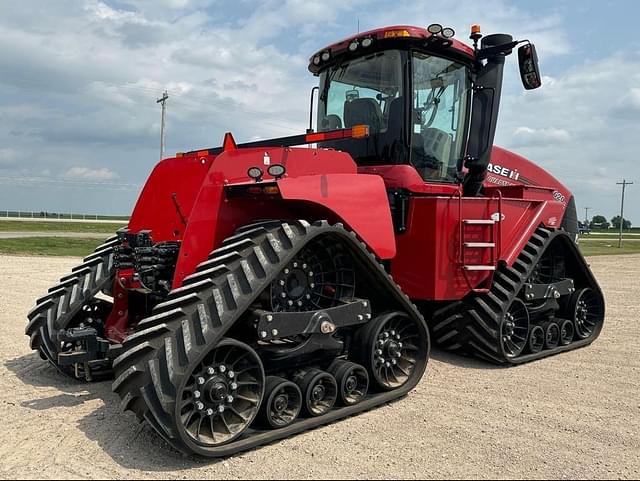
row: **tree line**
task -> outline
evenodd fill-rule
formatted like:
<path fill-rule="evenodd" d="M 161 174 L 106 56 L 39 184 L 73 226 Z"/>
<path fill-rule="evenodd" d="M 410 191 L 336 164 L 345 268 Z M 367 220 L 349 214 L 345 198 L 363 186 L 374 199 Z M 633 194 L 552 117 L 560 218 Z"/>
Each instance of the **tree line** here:
<path fill-rule="evenodd" d="M 609 222 L 604 215 L 595 215 L 589 223 L 588 227 L 591 229 L 608 229 L 612 227 L 615 229 L 619 229 L 621 219 L 620 215 L 614 216 Z M 623 219 L 623 229 L 630 229 L 632 226 L 631 220 Z M 584 225 L 584 221 L 582 224 Z"/>

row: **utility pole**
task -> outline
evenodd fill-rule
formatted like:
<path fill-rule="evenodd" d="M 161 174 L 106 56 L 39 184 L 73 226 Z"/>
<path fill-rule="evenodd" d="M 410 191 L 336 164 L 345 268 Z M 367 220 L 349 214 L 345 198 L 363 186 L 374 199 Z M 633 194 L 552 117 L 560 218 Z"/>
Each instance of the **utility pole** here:
<path fill-rule="evenodd" d="M 160 160 L 164 159 L 165 145 L 165 129 L 166 107 L 166 102 L 169 97 L 167 91 L 165 90 L 162 97 L 156 101 L 162 104 L 161 124 L 160 155 Z"/>
<path fill-rule="evenodd" d="M 589 229 L 590 225 L 588 218 L 588 211 L 592 209 L 591 207 L 585 207 L 585 228 L 588 229 Z"/>
<path fill-rule="evenodd" d="M 624 178 L 622 183 L 618 182 L 617 185 L 622 185 L 621 207 L 620 220 L 619 246 L 620 249 L 622 246 L 623 231 L 624 223 L 624 204 L 626 185 L 633 185 L 633 182 L 628 182 Z"/>

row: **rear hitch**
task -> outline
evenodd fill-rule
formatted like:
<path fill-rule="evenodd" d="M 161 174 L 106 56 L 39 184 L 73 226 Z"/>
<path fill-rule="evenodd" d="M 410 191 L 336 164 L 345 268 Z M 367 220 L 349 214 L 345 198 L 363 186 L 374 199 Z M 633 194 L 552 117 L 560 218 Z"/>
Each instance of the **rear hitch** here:
<path fill-rule="evenodd" d="M 74 346 L 71 350 L 58 353 L 58 365 L 63 366 L 76 365 L 76 377 L 78 377 L 78 367 L 81 363 L 84 367 L 84 374 L 88 382 L 92 380 L 90 362 L 95 361 L 103 360 L 107 358 L 110 350 L 110 346 L 108 341 L 99 338 L 96 329 L 85 327 L 80 328 L 71 328 L 67 330 L 62 330 L 58 332 L 58 341 L 62 343 L 69 343 Z"/>

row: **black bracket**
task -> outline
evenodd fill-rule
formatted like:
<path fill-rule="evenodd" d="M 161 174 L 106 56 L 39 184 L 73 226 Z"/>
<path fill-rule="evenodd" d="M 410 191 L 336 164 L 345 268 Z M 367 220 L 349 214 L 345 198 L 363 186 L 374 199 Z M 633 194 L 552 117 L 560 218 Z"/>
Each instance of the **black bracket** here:
<path fill-rule="evenodd" d="M 575 291 L 574 281 L 571 279 L 564 279 L 564 280 L 548 284 L 530 284 L 532 283 L 525 284 L 524 291 L 524 297 L 526 301 L 546 299 L 558 299 L 563 296 L 571 294 Z"/>
<path fill-rule="evenodd" d="M 367 323 L 372 318 L 370 302 L 366 300 L 358 299 L 342 305 L 321 310 L 301 312 L 270 312 L 262 310 L 254 310 L 254 314 L 258 316 L 257 323 L 258 339 L 266 341 L 301 335 L 318 334 L 331 335 L 339 328 Z"/>
<path fill-rule="evenodd" d="M 66 330 L 58 331 L 58 341 L 72 343 L 78 347 L 74 350 L 58 353 L 58 364 L 62 366 L 67 366 L 77 364 L 82 364 L 97 360 L 105 359 L 109 351 L 109 342 L 98 338 L 96 329 L 91 328 L 73 328 Z"/>

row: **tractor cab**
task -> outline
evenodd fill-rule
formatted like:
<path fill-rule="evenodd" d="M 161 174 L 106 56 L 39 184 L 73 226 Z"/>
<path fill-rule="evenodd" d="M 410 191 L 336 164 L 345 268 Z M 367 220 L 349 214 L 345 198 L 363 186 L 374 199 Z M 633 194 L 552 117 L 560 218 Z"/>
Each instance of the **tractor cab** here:
<path fill-rule="evenodd" d="M 403 26 L 386 28 L 363 33 L 334 44 L 311 57 L 309 70 L 319 77 L 319 93 L 317 113 L 317 130 L 323 132 L 363 125 L 369 125 L 369 137 L 336 140 L 322 145 L 349 153 L 360 167 L 403 164 L 413 166 L 425 182 L 442 183 L 458 183 L 468 171 L 474 174 L 486 169 L 495 131 L 504 59 L 518 43 L 508 35 L 486 36 L 479 50 L 478 41 L 482 36 L 476 26 L 472 32 L 475 48 L 453 39 L 454 30 L 435 24 L 426 29 Z M 534 46 L 527 43 L 530 53 L 527 58 L 532 82 L 540 81 Z M 478 195 L 478 182 L 470 182 L 469 195 Z M 485 165 L 480 170 L 476 164 Z"/>

